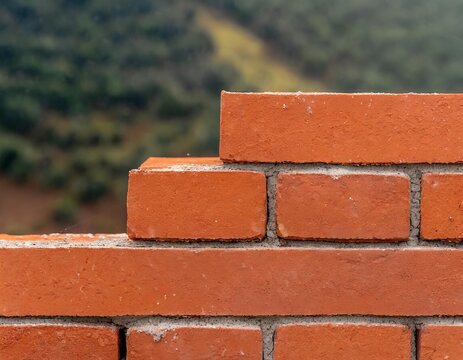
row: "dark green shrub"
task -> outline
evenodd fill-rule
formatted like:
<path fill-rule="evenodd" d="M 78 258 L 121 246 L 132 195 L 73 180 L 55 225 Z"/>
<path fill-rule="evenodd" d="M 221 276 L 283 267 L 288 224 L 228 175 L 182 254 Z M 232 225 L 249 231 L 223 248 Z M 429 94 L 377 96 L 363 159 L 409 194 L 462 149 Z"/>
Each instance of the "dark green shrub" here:
<path fill-rule="evenodd" d="M 159 98 L 158 107 L 158 115 L 163 118 L 169 119 L 170 118 L 176 118 L 187 117 L 193 115 L 197 109 L 196 105 L 190 101 L 180 96 L 174 96 L 169 93 L 165 93 Z"/>
<path fill-rule="evenodd" d="M 25 181 L 28 177 L 34 173 L 35 167 L 39 157 L 37 155 L 30 146 L 19 138 L 14 136 L 0 136 L 0 171 L 18 181 Z"/>
<path fill-rule="evenodd" d="M 63 197 L 56 203 L 53 209 L 52 213 L 52 217 L 55 222 L 60 223 L 68 223 L 74 220 L 77 214 L 78 210 L 78 206 L 76 202 L 70 197 Z"/>
<path fill-rule="evenodd" d="M 46 186 L 50 188 L 55 189 L 61 188 L 69 182 L 69 178 L 73 176 L 72 175 L 67 167 L 62 164 L 53 162 L 49 165 L 48 171 L 44 172 L 42 179 L 42 183 Z"/>
<path fill-rule="evenodd" d="M 14 94 L 7 94 L 4 98 L 0 100 L 0 126 L 8 130 L 18 133 L 23 133 L 31 131 L 37 124 L 41 116 L 41 109 L 39 103 L 34 99 L 27 96 L 23 96 Z"/>
<path fill-rule="evenodd" d="M 109 177 L 105 176 L 105 174 L 101 172 L 97 172 L 90 174 L 77 178 L 73 185 L 73 190 L 76 197 L 79 201 L 84 202 L 89 202 L 97 200 L 107 194 L 110 186 L 110 182 Z"/>

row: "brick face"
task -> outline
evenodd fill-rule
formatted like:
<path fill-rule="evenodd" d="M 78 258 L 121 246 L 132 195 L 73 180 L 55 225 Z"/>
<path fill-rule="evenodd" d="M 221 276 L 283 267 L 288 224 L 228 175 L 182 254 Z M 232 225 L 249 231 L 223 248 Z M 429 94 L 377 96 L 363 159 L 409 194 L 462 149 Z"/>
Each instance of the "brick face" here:
<path fill-rule="evenodd" d="M 222 96 L 220 157 L 225 161 L 240 162 L 287 162 L 302 163 L 313 162 L 336 163 L 451 163 L 463 161 L 463 123 L 461 119 L 463 115 L 463 94 L 341 94 L 267 93 L 263 94 L 231 93 L 224 92 Z"/>
<path fill-rule="evenodd" d="M 1 285 L 0 316 L 30 316 L 68 315 L 89 316 L 139 315 L 305 315 L 366 314 L 375 315 L 463 315 L 463 278 L 461 274 L 463 262 L 463 250 L 441 249 L 398 250 L 390 249 L 171 249 L 84 248 L 0 248 L 0 278 L 4 279 Z"/>
<path fill-rule="evenodd" d="M 262 360 L 262 337 L 260 329 L 256 328 L 184 327 L 166 329 L 160 328 L 156 328 L 149 330 L 130 329 L 128 333 L 127 344 L 127 360 L 151 360 L 217 359 L 222 358 L 227 359 Z"/>
<path fill-rule="evenodd" d="M 427 325 L 420 331 L 419 336 L 418 360 L 456 360 L 463 359 L 463 325 Z"/>
<path fill-rule="evenodd" d="M 382 360 L 410 360 L 411 332 L 406 326 L 394 325 L 343 324 L 315 324 L 305 325 L 299 324 L 281 326 L 277 328 L 275 338 L 274 360 L 298 360 L 302 359 L 321 360 L 363 360 L 367 359 Z"/>
<path fill-rule="evenodd" d="M 352 174 L 346 175 L 281 173 L 278 177 L 277 184 L 276 215 L 278 232 L 281 237 L 289 239 L 356 240 L 406 240 L 409 236 L 410 216 L 409 181 L 407 177 L 398 175 L 384 175 Z"/>
<path fill-rule="evenodd" d="M 428 240 L 434 240 L 438 239 L 459 241 L 463 240 L 463 174 L 439 173 L 437 174 L 429 173 L 422 176 L 421 225 L 421 237 Z"/>
<path fill-rule="evenodd" d="M 150 157 L 144 162 L 140 165 L 139 169 L 175 169 L 176 167 L 195 166 L 202 166 L 200 165 L 209 166 L 213 166 L 222 165 L 223 163 L 219 158 L 213 157 L 172 158 L 173 157 Z"/>
<path fill-rule="evenodd" d="M 150 171 L 144 170 L 137 170 L 130 173 L 127 204 L 128 208 L 128 234 L 131 239 L 186 240 L 233 240 L 261 239 L 265 234 L 267 210 L 266 205 L 266 179 L 263 173 L 248 171 L 198 171 L 194 170 L 182 171 Z"/>
<path fill-rule="evenodd" d="M 5 240 L 14 243 L 18 241 L 27 242 L 62 242 L 75 243 L 79 242 L 90 243 L 100 241 L 117 240 L 121 238 L 121 235 L 116 234 L 112 235 L 106 234 L 74 234 L 52 233 L 54 234 L 34 235 L 18 235 L 0 234 L 0 241 Z"/>
<path fill-rule="evenodd" d="M 82 326 L 17 324 L 12 324 L 8 325 L 0 325 L 0 359 L 5 360 L 26 360 L 41 359 L 45 360 L 76 359 L 101 360 L 118 360 L 119 356 L 118 333 L 117 329 L 109 326 Z"/>

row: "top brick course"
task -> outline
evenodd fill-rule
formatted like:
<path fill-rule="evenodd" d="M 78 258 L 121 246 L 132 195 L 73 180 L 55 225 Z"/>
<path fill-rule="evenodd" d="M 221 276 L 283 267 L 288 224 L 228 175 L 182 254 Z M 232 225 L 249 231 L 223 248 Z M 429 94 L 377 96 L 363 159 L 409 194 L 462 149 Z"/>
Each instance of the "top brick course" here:
<path fill-rule="evenodd" d="M 220 158 L 228 162 L 236 162 L 351 163 L 361 164 L 374 163 L 454 163 L 463 161 L 463 94 L 392 94 L 266 93 L 255 94 L 222 92 L 221 117 Z"/>

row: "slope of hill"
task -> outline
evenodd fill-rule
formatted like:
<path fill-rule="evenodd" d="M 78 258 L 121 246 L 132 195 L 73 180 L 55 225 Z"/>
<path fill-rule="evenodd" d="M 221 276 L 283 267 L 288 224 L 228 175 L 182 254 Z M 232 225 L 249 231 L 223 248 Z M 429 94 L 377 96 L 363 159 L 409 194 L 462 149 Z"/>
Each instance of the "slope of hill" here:
<path fill-rule="evenodd" d="M 32 2 L 27 0 L 5 0 L 0 2 L 0 173 L 29 187 L 43 191 L 58 191 L 60 195 L 49 216 L 60 222 L 74 221 L 81 205 L 114 194 L 124 201 L 127 171 L 150 154 L 184 154 L 188 152 L 211 152 L 217 139 L 196 139 L 195 125 L 205 113 L 217 111 L 216 97 L 220 90 L 229 84 L 233 70 L 213 59 L 214 50 L 210 37 L 195 24 L 194 7 L 182 1 L 170 0 L 152 1 L 148 0 L 111 2 L 107 0 L 73 0 Z"/>
<path fill-rule="evenodd" d="M 239 83 L 233 86 L 241 90 L 254 89 L 261 91 L 322 91 L 326 88 L 321 82 L 310 80 L 304 75 L 290 66 L 280 56 L 275 49 L 271 49 L 265 42 L 250 31 L 229 20 L 223 15 L 200 6 L 197 11 L 197 17 L 199 25 L 211 36 L 215 49 L 215 54 L 220 62 L 231 64 L 240 74 Z"/>
<path fill-rule="evenodd" d="M 398 0 L 386 3 L 380 0 L 298 0 L 294 1 L 274 0 L 136 0 L 58 0 L 1 0 L 0 8 L 0 176 L 11 179 L 0 183 L 0 195 L 7 193 L 10 201 L 15 192 L 40 193 L 35 203 L 45 204 L 43 220 L 52 219 L 58 230 L 81 220 L 82 214 L 94 212 L 94 218 L 117 218 L 102 207 L 94 204 L 115 201 L 123 208 L 127 171 L 150 155 L 209 155 L 217 153 L 218 135 L 219 93 L 221 89 L 239 90 L 312 91 L 329 90 L 352 91 L 460 91 L 463 85 L 463 29 L 460 25 L 463 5 L 459 0 L 426 1 L 416 0 Z M 43 231 L 40 224 L 31 223 L 13 231 Z M 120 231 L 124 226 L 119 221 L 97 230 Z M 10 210 L 0 206 L 0 216 Z M 82 231 L 78 224 L 73 230 Z"/>
<path fill-rule="evenodd" d="M 381 0 L 312 0 L 302 1 L 268 0 L 202 0 L 201 2 L 219 10 L 255 32 L 275 49 L 291 64 L 308 75 L 322 80 L 329 88 L 344 91 L 385 91 L 457 92 L 463 89 L 463 30 L 461 23 L 463 12 L 463 2 L 459 0 L 426 1 L 418 0 L 397 0 L 385 2 Z"/>

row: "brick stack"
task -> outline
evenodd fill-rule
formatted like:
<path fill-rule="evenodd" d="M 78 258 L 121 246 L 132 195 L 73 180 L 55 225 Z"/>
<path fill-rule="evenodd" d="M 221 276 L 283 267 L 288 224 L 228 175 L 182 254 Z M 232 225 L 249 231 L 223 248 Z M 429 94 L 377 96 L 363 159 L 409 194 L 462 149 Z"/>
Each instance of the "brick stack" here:
<path fill-rule="evenodd" d="M 26 359 L 39 352 L 44 359 L 227 359 L 420 360 L 463 359 L 463 165 L 463 95 L 415 94 L 260 94 L 222 93 L 220 158 L 152 158 L 130 173 L 128 198 L 128 239 L 124 235 L 1 237 L 0 259 L 0 359 Z"/>

